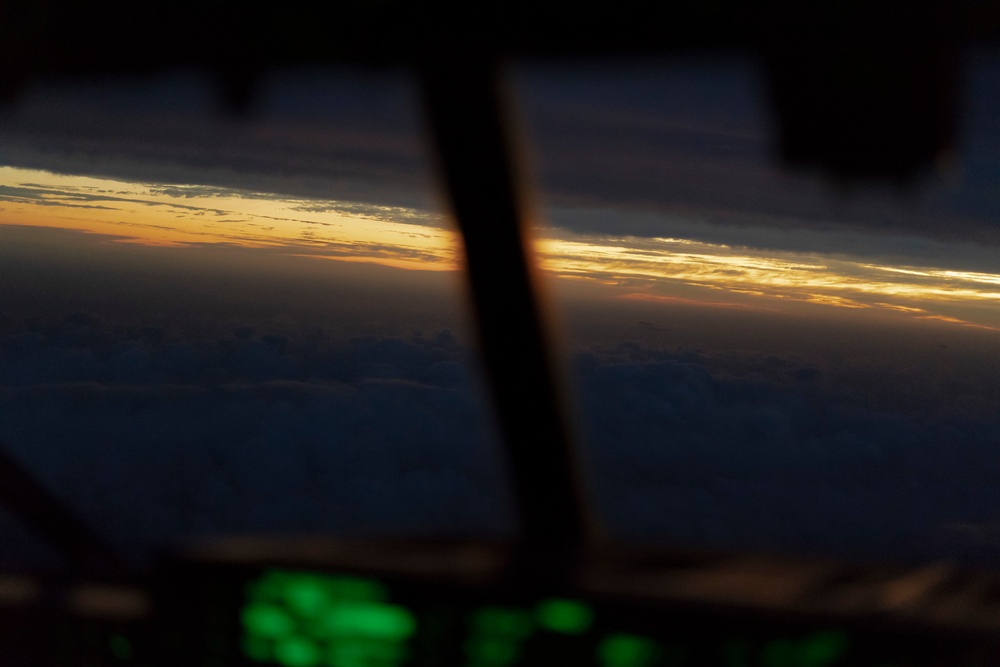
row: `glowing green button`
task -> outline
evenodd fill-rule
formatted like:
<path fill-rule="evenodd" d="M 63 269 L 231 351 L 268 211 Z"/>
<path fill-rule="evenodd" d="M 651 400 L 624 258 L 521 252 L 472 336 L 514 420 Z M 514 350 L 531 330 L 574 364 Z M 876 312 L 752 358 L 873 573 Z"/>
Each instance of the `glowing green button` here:
<path fill-rule="evenodd" d="M 314 667 L 321 662 L 321 653 L 318 647 L 310 640 L 296 636 L 284 638 L 276 644 L 274 651 L 275 659 L 286 667 Z"/>
<path fill-rule="evenodd" d="M 578 635 L 587 630 L 593 622 L 594 613 L 590 607 L 575 601 L 560 599 L 550 599 L 540 603 L 537 609 L 538 618 L 541 625 L 547 629 L 556 632 Z"/>
<path fill-rule="evenodd" d="M 412 612 L 402 607 L 394 605 L 371 603 L 345 603 L 333 606 L 321 619 L 322 627 L 332 635 L 356 635 L 381 638 L 385 640 L 402 641 L 413 635 L 416 629 L 416 622 Z"/>
<path fill-rule="evenodd" d="M 322 579 L 318 577 L 303 577 L 289 582 L 284 591 L 284 596 L 290 608 L 301 616 L 312 618 L 317 617 L 329 600 L 329 595 Z"/>
<path fill-rule="evenodd" d="M 253 634 L 273 638 L 282 637 L 293 633 L 295 624 L 292 619 L 282 608 L 272 604 L 256 603 L 245 608 L 242 614 L 243 624 L 247 631 Z"/>

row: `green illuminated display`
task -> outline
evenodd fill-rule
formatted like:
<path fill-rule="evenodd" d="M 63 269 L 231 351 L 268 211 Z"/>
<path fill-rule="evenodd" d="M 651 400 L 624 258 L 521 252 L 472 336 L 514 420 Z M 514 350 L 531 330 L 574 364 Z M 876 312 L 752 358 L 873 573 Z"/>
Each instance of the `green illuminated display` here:
<path fill-rule="evenodd" d="M 388 591 L 381 583 L 369 579 L 301 573 L 275 570 L 268 572 L 247 587 L 247 602 L 241 616 L 244 633 L 242 644 L 245 656 L 257 662 L 277 662 L 286 667 L 397 667 L 407 658 L 406 642 L 416 633 L 417 621 L 409 610 L 388 602 Z"/>
<path fill-rule="evenodd" d="M 489 606 L 480 608 L 472 613 L 469 626 L 470 634 L 464 645 L 469 667 L 506 667 L 515 663 L 521 658 L 524 642 L 538 632 L 543 631 L 580 636 L 592 626 L 594 613 L 591 607 L 577 601 L 553 598 L 541 601 L 532 612 L 526 609 Z"/>
<path fill-rule="evenodd" d="M 282 607 L 274 604 L 258 603 L 248 606 L 244 611 L 242 617 L 245 628 L 258 636 L 276 639 L 292 634 L 295 629 L 295 622 L 291 615 Z"/>
<path fill-rule="evenodd" d="M 292 635 L 280 638 L 276 643 L 274 649 L 275 658 L 281 663 L 290 667 L 314 667 L 322 663 L 322 656 L 319 646 L 312 640 L 299 636 Z"/>
<path fill-rule="evenodd" d="M 393 667 L 433 665 L 444 659 L 451 663 L 454 650 L 461 649 L 464 667 L 515 667 L 520 664 L 550 664 L 563 659 L 573 664 L 606 667 L 691 667 L 702 664 L 730 667 L 830 667 L 844 663 L 849 646 L 848 636 L 837 632 L 821 632 L 790 638 L 770 638 L 770 642 L 739 635 L 720 636 L 716 642 L 689 644 L 684 640 L 665 642 L 598 624 L 594 607 L 577 600 L 550 597 L 525 606 L 435 606 L 419 613 L 391 600 L 388 587 L 374 579 L 277 570 L 271 570 L 246 586 L 246 602 L 241 612 L 243 654 L 252 661 L 291 667 Z M 112 653 L 123 660 L 132 653 L 127 638 L 111 636 Z"/>
<path fill-rule="evenodd" d="M 593 610 L 588 606 L 575 601 L 559 599 L 550 599 L 540 603 L 537 608 L 538 621 L 542 627 L 555 632 L 578 635 L 588 630 L 593 621 Z"/>

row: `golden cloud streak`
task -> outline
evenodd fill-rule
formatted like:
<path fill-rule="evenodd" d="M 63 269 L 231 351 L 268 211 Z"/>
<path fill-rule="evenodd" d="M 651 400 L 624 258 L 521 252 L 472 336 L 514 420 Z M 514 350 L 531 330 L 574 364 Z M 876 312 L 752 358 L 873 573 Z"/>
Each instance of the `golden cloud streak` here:
<path fill-rule="evenodd" d="M 0 166 L 0 223 L 68 228 L 114 236 L 117 242 L 169 246 L 220 244 L 272 249 L 286 254 L 345 261 L 377 263 L 398 268 L 445 271 L 458 269 L 456 235 L 419 211 L 358 203 L 297 199 L 217 187 L 134 183 L 110 179 L 61 175 Z M 877 310 L 982 327 L 1000 326 L 1000 313 L 982 308 L 1000 301 L 1000 275 L 935 267 L 885 265 L 808 253 L 757 251 L 679 238 L 538 238 L 535 242 L 542 269 L 561 278 L 629 287 L 621 294 L 630 299 L 643 292 L 655 300 L 718 306 L 772 309 L 779 304 L 818 304 L 842 309 Z M 710 296 L 688 299 L 692 288 Z"/>
<path fill-rule="evenodd" d="M 450 270 L 457 269 L 455 234 L 448 229 L 385 219 L 395 213 L 400 218 L 415 218 L 417 213 L 361 204 L 284 198 L 279 196 L 226 189 L 134 183 L 109 179 L 60 175 L 41 171 L 0 167 L 0 204 L 3 208 L 0 223 L 66 228 L 121 237 L 118 242 L 165 246 L 223 244 L 254 248 L 287 248 L 289 253 L 353 261 L 364 261 L 411 269 Z"/>
<path fill-rule="evenodd" d="M 1000 301 L 1000 275 L 933 268 L 887 266 L 805 253 L 763 253 L 700 242 L 659 239 L 569 240 L 548 238 L 538 240 L 537 247 L 543 269 L 558 276 L 592 276 L 625 284 L 638 280 L 654 280 L 665 286 L 680 285 L 721 290 L 729 293 L 826 305 L 840 308 L 884 310 L 991 329 L 981 312 L 956 317 L 954 312 L 940 312 L 942 308 L 954 310 L 975 309 Z M 985 315 L 994 323 L 1000 322 L 1000 312 Z"/>

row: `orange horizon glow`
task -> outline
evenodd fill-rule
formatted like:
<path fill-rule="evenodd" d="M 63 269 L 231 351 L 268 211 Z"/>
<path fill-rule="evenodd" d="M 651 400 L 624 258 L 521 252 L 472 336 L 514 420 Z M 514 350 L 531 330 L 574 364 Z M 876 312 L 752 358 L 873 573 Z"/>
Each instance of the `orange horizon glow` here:
<path fill-rule="evenodd" d="M 400 269 L 424 271 L 455 271 L 461 268 L 459 238 L 436 217 L 411 209 L 291 197 L 219 187 L 138 183 L 106 178 L 61 175 L 43 171 L 0 167 L 0 224 L 62 228 L 107 236 L 117 243 L 167 247 L 217 245 L 271 249 L 288 256 L 377 264 Z M 835 261 L 819 253 L 767 252 L 678 238 L 592 237 L 554 238 L 543 229 L 535 231 L 534 245 L 542 271 L 555 278 L 602 285 L 613 293 L 613 298 L 706 307 L 780 311 L 798 302 L 840 309 L 889 313 L 983 329 L 1000 330 L 1000 309 L 984 310 L 983 305 L 1000 306 L 1000 275 L 921 266 L 893 266 L 838 257 Z"/>
<path fill-rule="evenodd" d="M 373 217 L 346 213 L 337 203 L 292 198 L 213 187 L 216 194 L 203 197 L 195 186 L 163 186 L 101 178 L 68 176 L 41 171 L 0 167 L 0 184 L 32 190 L 33 198 L 4 198 L 0 223 L 62 228 L 117 237 L 115 242 L 170 247 L 210 244 L 222 244 L 253 248 L 287 248 L 290 254 L 302 254 L 348 261 L 365 261 L 403 268 L 441 271 L 457 269 L 455 233 L 443 228 L 374 218 L 382 212 L 379 207 L 370 207 Z"/>
<path fill-rule="evenodd" d="M 742 303 L 717 301 L 700 300 L 669 295 L 655 294 L 644 292 L 630 292 L 619 297 L 620 299 L 629 301 L 654 302 L 675 305 L 679 305 L 712 308 L 751 310 L 778 312 L 778 308 L 771 308 Z"/>
<path fill-rule="evenodd" d="M 544 239 L 539 241 L 540 261 L 545 270 L 556 275 L 629 286 L 628 299 L 637 299 L 635 284 L 657 285 L 672 284 L 703 290 L 704 298 L 692 300 L 700 304 L 775 310 L 780 302 L 824 305 L 841 309 L 891 312 L 983 329 L 1000 330 L 1000 275 L 919 267 L 895 267 L 837 258 L 836 262 L 818 253 L 762 252 L 683 239 L 647 238 L 595 239 Z M 660 291 L 643 298 L 679 302 L 675 296 L 659 297 Z M 746 296 L 753 300 L 730 304 L 731 296 Z M 975 312 L 985 305 L 996 307 L 989 313 Z"/>

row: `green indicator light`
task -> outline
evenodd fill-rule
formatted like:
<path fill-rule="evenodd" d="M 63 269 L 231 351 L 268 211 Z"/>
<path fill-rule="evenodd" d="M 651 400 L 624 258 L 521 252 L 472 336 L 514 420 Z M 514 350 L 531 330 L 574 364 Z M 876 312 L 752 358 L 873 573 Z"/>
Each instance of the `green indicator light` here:
<path fill-rule="evenodd" d="M 323 608 L 329 602 L 329 594 L 323 580 L 318 577 L 303 577 L 289 582 L 284 591 L 284 597 L 287 601 L 289 608 L 299 615 L 308 618 L 313 618 L 319 615 Z"/>
<path fill-rule="evenodd" d="M 114 634 L 109 637 L 109 648 L 114 657 L 120 660 L 130 660 L 133 656 L 133 652 L 132 645 L 128 638 L 119 634 Z"/>
<path fill-rule="evenodd" d="M 407 649 L 404 642 L 416 633 L 417 623 L 415 616 L 407 608 L 384 603 L 389 597 L 387 587 L 377 580 L 348 576 L 330 576 L 313 573 L 271 569 L 245 588 L 248 601 L 241 614 L 244 631 L 241 646 L 246 657 L 257 662 L 276 662 L 286 667 L 397 667 L 407 658 Z"/>
<path fill-rule="evenodd" d="M 275 605 L 262 603 L 255 603 L 245 608 L 242 614 L 243 625 L 249 633 L 271 638 L 279 638 L 293 633 L 295 624 L 291 618 L 282 608 Z"/>
<path fill-rule="evenodd" d="M 243 653 L 252 660 L 259 662 L 267 662 L 272 660 L 271 642 L 259 636 L 250 636 L 244 638 L 242 642 Z"/>
<path fill-rule="evenodd" d="M 832 632 L 815 633 L 801 642 L 798 653 L 798 663 L 803 667 L 824 667 L 835 661 L 845 653 L 849 644 L 847 636 L 842 633 Z"/>
<path fill-rule="evenodd" d="M 611 667 L 638 667 L 651 664 L 655 658 L 657 646 L 653 641 L 643 637 L 621 633 L 617 633 L 609 636 L 602 641 L 598 647 L 598 655 L 604 665 Z"/>
<path fill-rule="evenodd" d="M 550 599 L 540 603 L 537 609 L 537 613 L 540 624 L 551 631 L 577 635 L 582 633 L 590 627 L 593 621 L 594 614 L 591 607 L 575 601 L 559 599 Z"/>
<path fill-rule="evenodd" d="M 333 635 L 356 635 L 381 638 L 385 640 L 402 641 L 413 635 L 416 629 L 416 622 L 412 612 L 402 607 L 393 605 L 366 603 L 352 603 L 333 606 L 321 619 L 322 628 Z"/>
<path fill-rule="evenodd" d="M 321 663 L 321 654 L 319 648 L 310 640 L 300 637 L 287 637 L 276 644 L 274 652 L 276 660 L 286 667 L 314 667 Z"/>
<path fill-rule="evenodd" d="M 525 610 L 508 609 L 497 607 L 484 607 L 475 612 L 473 623 L 477 630 L 492 635 L 522 637 L 531 633 L 534 625 L 530 614 Z"/>

